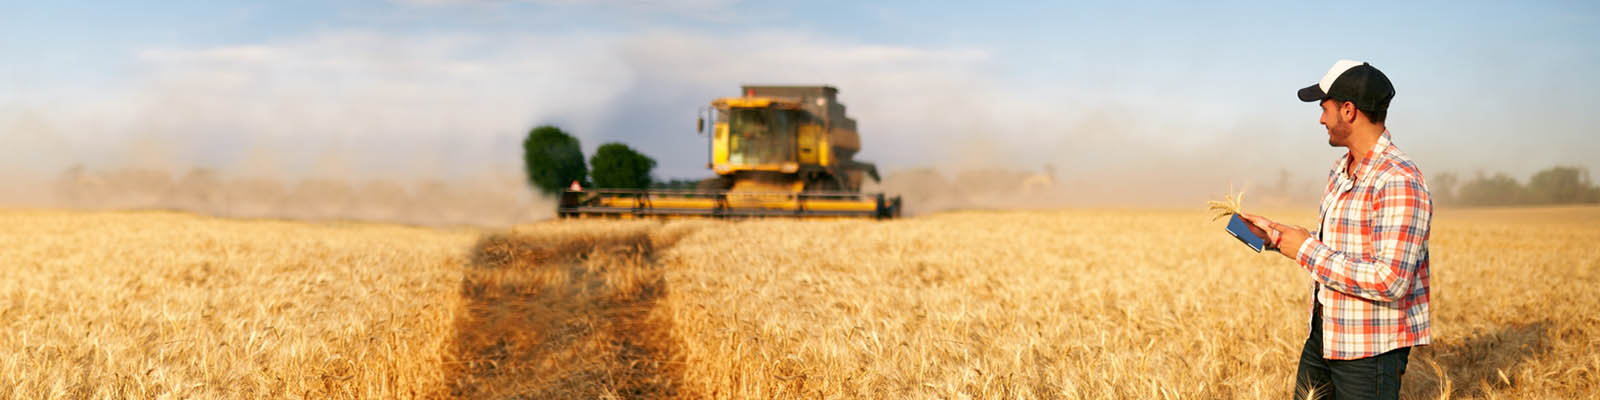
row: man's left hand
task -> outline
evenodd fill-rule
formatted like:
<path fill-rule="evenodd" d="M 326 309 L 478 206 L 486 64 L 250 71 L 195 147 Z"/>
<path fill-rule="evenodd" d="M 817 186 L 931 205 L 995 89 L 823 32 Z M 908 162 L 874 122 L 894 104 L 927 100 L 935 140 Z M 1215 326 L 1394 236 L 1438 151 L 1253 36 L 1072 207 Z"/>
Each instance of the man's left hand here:
<path fill-rule="evenodd" d="M 1310 238 L 1310 232 L 1306 229 L 1302 227 L 1274 222 L 1271 229 L 1278 231 L 1279 235 L 1278 244 L 1278 251 L 1285 256 L 1293 260 L 1298 260 L 1298 250 L 1304 242 Z"/>

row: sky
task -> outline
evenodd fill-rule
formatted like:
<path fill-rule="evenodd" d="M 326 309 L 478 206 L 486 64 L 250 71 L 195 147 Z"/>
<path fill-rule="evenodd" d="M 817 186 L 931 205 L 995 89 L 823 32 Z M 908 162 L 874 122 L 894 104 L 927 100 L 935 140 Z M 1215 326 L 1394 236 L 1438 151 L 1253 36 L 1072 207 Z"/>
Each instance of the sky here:
<path fill-rule="evenodd" d="M 1302 180 L 1322 176 L 1343 150 L 1328 148 L 1316 105 L 1298 102 L 1292 92 L 1315 82 L 1339 58 L 1367 61 L 1387 73 L 1397 88 L 1387 123 L 1394 139 L 1428 173 L 1508 172 L 1520 179 L 1552 165 L 1575 165 L 1599 172 L 1600 7 L 1592 2 L 1352 2 L 1285 5 L 1278 2 L 915 2 L 679 0 L 392 1 L 104 1 L 7 2 L 0 6 L 0 167 L 10 176 L 51 176 L 75 164 L 95 168 L 215 169 L 226 174 L 376 178 L 403 176 L 451 177 L 518 168 L 521 138 L 535 125 L 554 124 L 579 137 L 588 153 L 604 142 L 623 142 L 657 159 L 658 178 L 705 178 L 705 140 L 693 130 L 696 113 L 714 98 L 737 95 L 740 84 L 826 84 L 835 86 L 862 133 L 862 158 L 890 171 L 918 168 L 1039 170 L 1048 164 L 1068 181 L 1131 181 L 1153 186 L 1179 182 L 1220 188 L 1230 181 L 1265 181 L 1283 172 Z"/>

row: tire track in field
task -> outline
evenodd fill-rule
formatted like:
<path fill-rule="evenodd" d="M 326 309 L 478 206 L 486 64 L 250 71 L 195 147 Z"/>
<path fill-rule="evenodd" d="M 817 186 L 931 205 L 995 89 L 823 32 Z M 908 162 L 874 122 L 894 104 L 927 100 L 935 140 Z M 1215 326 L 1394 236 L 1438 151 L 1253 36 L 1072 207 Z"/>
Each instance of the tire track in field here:
<path fill-rule="evenodd" d="M 462 398 L 661 398 L 677 396 L 681 380 L 680 339 L 673 337 L 671 321 L 656 305 L 666 292 L 665 279 L 652 257 L 688 232 L 665 235 L 643 228 L 558 234 L 500 234 L 487 236 L 474 246 L 460 289 L 465 308 L 457 313 L 450 394 Z"/>

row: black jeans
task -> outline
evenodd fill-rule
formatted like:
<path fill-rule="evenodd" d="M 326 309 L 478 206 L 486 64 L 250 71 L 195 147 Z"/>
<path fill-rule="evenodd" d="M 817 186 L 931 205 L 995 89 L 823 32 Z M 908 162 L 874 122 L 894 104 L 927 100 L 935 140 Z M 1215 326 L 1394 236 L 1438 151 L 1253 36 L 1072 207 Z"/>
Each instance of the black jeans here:
<path fill-rule="evenodd" d="M 1403 374 L 1407 365 L 1410 348 L 1404 347 L 1366 358 L 1351 360 L 1336 360 L 1324 359 L 1322 355 L 1322 325 L 1319 306 L 1315 313 L 1311 333 L 1303 348 L 1298 368 L 1294 396 L 1296 400 L 1306 400 L 1308 390 L 1314 392 L 1314 399 L 1397 399 Z"/>

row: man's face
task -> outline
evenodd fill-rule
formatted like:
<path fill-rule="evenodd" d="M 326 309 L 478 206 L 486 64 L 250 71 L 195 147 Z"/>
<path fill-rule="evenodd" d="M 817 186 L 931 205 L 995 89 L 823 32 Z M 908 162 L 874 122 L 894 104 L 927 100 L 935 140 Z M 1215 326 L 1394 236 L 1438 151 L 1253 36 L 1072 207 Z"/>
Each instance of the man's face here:
<path fill-rule="evenodd" d="M 1325 99 L 1320 104 L 1322 112 L 1319 122 L 1326 128 L 1329 135 L 1328 144 L 1333 147 L 1341 147 L 1347 145 L 1352 129 L 1351 125 L 1343 118 L 1342 105 L 1346 102 L 1342 102 L 1330 99 Z"/>

